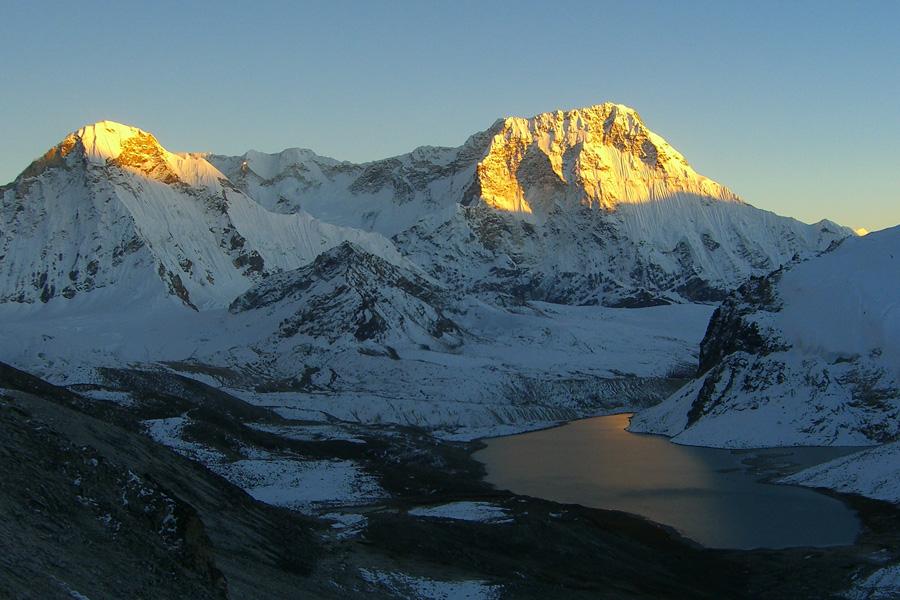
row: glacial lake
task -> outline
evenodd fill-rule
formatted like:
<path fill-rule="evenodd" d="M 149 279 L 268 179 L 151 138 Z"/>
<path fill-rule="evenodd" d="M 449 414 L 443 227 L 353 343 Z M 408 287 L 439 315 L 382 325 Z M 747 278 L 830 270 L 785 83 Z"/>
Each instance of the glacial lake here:
<path fill-rule="evenodd" d="M 484 440 L 488 446 L 473 455 L 486 466 L 487 481 L 499 489 L 558 502 L 629 512 L 672 527 L 698 543 L 711 548 L 775 548 L 853 544 L 861 527 L 855 512 L 837 499 L 805 488 L 765 483 L 761 480 L 792 465 L 810 466 L 853 452 L 854 448 L 786 448 L 735 451 L 675 445 L 661 436 L 625 432 L 630 415 L 622 414 L 581 420 L 550 429 Z"/>

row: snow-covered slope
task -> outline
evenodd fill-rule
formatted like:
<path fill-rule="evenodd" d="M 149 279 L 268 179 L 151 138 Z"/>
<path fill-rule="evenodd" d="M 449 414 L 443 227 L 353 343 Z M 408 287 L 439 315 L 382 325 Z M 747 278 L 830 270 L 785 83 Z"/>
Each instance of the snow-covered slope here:
<path fill-rule="evenodd" d="M 700 349 L 700 375 L 665 402 L 638 415 L 632 421 L 631 429 L 673 435 L 678 443 L 742 447 L 785 445 L 870 445 L 890 441 L 900 434 L 900 226 L 860 237 L 849 238 L 832 251 L 742 286 L 714 314 Z"/>
<path fill-rule="evenodd" d="M 341 246 L 322 253 L 310 265 L 269 277 L 236 299 L 229 308 L 232 313 L 253 313 L 273 317 L 278 324 L 271 337 L 262 344 L 268 351 L 277 353 L 279 342 L 286 338 L 303 337 L 308 344 L 320 340 L 332 345 L 341 341 L 373 341 L 388 345 L 400 343 L 428 344 L 453 349 L 462 343 L 460 329 L 441 312 L 449 303 L 448 293 L 414 273 L 392 264 L 346 241 Z"/>
<path fill-rule="evenodd" d="M 782 483 L 795 484 L 819 488 L 827 488 L 843 493 L 853 493 L 893 503 L 900 504 L 900 442 L 892 442 L 878 447 L 866 450 L 806 469 L 781 480 Z"/>
<path fill-rule="evenodd" d="M 4 359 L 63 385 L 104 384 L 103 367 L 136 366 L 165 373 L 173 370 L 232 392 L 249 401 L 277 409 L 282 415 L 315 420 L 336 418 L 351 421 L 415 424 L 461 438 L 512 432 L 611 411 L 633 410 L 659 401 L 673 390 L 669 375 L 682 373 L 692 360 L 712 308 L 705 305 L 677 305 L 632 309 L 535 304 L 512 311 L 469 299 L 458 304 L 433 285 L 380 287 L 396 275 L 412 283 L 418 280 L 405 270 L 372 279 L 367 273 L 372 265 L 385 265 L 370 255 L 363 264 L 334 260 L 348 250 L 337 247 L 303 270 L 320 273 L 271 289 L 266 281 L 251 289 L 239 304 L 259 293 L 261 301 L 247 304 L 247 309 L 195 311 L 162 305 L 138 311 L 126 306 L 104 311 L 60 310 L 49 303 L 37 311 L 15 303 L 0 304 L 0 352 Z M 303 321 L 306 311 L 316 312 L 316 319 Z M 382 321 L 382 327 L 359 327 Z M 452 330 L 441 314 L 460 330 Z M 290 278 L 291 272 L 269 277 Z"/>
<path fill-rule="evenodd" d="M 456 148 L 424 147 L 391 159 L 356 166 L 299 150 L 231 157 L 167 152 L 150 133 L 106 121 L 73 133 L 0 191 L 0 357 L 68 385 L 97 381 L 98 368 L 134 364 L 182 372 L 240 390 L 253 399 L 310 416 L 399 421 L 438 427 L 519 427 L 647 404 L 670 392 L 669 374 L 684 373 L 711 307 L 691 305 L 626 310 L 592 305 L 644 307 L 689 299 L 713 300 L 748 276 L 818 251 L 848 232 L 827 222 L 811 226 L 755 209 L 718 184 L 696 173 L 678 152 L 646 128 L 636 112 L 621 105 L 605 104 L 584 109 L 501 120 Z"/>
<path fill-rule="evenodd" d="M 224 173 L 238 187 L 250 195 L 269 210 L 286 213 L 306 211 L 327 222 L 377 232 L 391 236 L 407 229 L 424 217 L 436 215 L 440 218 L 448 218 L 474 176 L 475 164 L 483 149 L 487 135 L 483 133 L 474 135 L 460 148 L 421 147 L 406 155 L 363 164 L 355 164 L 320 156 L 309 150 L 294 148 L 273 155 L 250 151 L 239 157 L 207 155 L 207 159 Z"/>
<path fill-rule="evenodd" d="M 856 494 L 900 505 L 900 440 L 862 451 L 811 467 L 782 479 L 778 483 L 828 489 L 845 494 Z M 850 590 L 840 596 L 849 600 L 890 600 L 900 597 L 900 563 L 883 565 L 863 578 L 858 579 Z"/>
<path fill-rule="evenodd" d="M 560 302 L 636 305 L 669 301 L 718 299 L 752 274 L 761 275 L 800 255 L 809 256 L 852 232 L 828 222 L 808 225 L 751 207 L 718 183 L 696 173 L 680 153 L 646 127 L 634 109 L 609 103 L 581 109 L 502 119 L 458 148 L 420 148 L 409 154 L 360 165 L 320 157 L 307 150 L 287 150 L 274 156 L 251 152 L 239 157 L 208 156 L 237 186 L 273 210 L 291 212 L 302 209 L 327 222 L 367 229 L 394 236 L 402 251 L 435 277 L 456 288 Z"/>
<path fill-rule="evenodd" d="M 13 183 L 0 189 L 0 300 L 24 303 L 62 301 L 87 294 L 115 303 L 172 295 L 194 309 L 225 305 L 267 273 L 301 266 L 328 248 L 348 239 L 390 260 L 403 261 L 389 240 L 380 235 L 322 223 L 302 212 L 290 215 L 273 214 L 236 189 L 218 170 L 198 155 L 177 155 L 164 150 L 150 133 L 106 120 L 75 131 L 31 165 Z"/>

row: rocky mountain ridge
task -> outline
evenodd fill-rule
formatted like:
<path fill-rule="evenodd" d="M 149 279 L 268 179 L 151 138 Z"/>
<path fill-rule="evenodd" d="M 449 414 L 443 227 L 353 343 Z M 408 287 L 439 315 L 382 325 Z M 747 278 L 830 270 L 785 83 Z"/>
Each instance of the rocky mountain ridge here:
<path fill-rule="evenodd" d="M 26 169 L 13 183 L 0 189 L 0 257 L 0 298 L 7 302 L 30 303 L 73 298 L 99 290 L 123 292 L 128 301 L 173 296 L 194 310 L 226 305 L 267 273 L 301 266 L 326 249 L 350 239 L 374 252 L 402 261 L 390 242 L 377 234 L 342 228 L 319 222 L 306 214 L 278 215 L 265 210 L 230 183 L 218 170 L 198 155 L 176 155 L 163 149 L 152 135 L 138 129 L 102 121 L 76 131 Z"/>
<path fill-rule="evenodd" d="M 63 384 L 92 381 L 98 368 L 134 364 L 176 370 L 255 394 L 294 394 L 282 404 L 346 418 L 385 418 L 426 425 L 479 428 L 524 421 L 544 423 L 610 409 L 613 395 L 632 407 L 660 397 L 671 385 L 660 380 L 683 372 L 710 308 L 685 302 L 713 302 L 747 278 L 823 250 L 850 232 L 826 221 L 812 226 L 751 207 L 720 185 L 696 173 L 676 150 L 647 128 L 633 109 L 609 103 L 583 109 L 501 119 L 457 148 L 422 147 L 399 157 L 357 165 L 293 149 L 272 156 L 251 152 L 239 157 L 169 152 L 148 132 L 107 121 L 73 132 L 0 193 L 0 317 L 9 324 L 3 343 L 7 359 Z M 633 376 L 623 397 L 617 378 Z M 90 330 L 102 343 L 89 344 L 81 335 Z"/>
<path fill-rule="evenodd" d="M 872 445 L 893 441 L 900 435 L 900 311 L 900 291 L 896 276 L 900 259 L 900 230 L 896 227 L 857 238 L 850 238 L 818 258 L 798 263 L 743 285 L 715 311 L 701 345 L 697 377 L 662 404 L 635 416 L 632 429 L 674 436 L 679 443 L 741 447 L 792 445 Z"/>
<path fill-rule="evenodd" d="M 725 187 L 696 173 L 679 152 L 647 128 L 635 110 L 608 102 L 583 109 L 546 113 L 529 118 L 512 117 L 500 120 L 458 148 L 420 148 L 408 154 L 360 165 L 320 157 L 308 150 L 288 150 L 271 156 L 251 151 L 240 157 L 208 156 L 229 179 L 268 208 L 284 213 L 302 209 L 327 222 L 379 232 L 391 237 L 401 251 L 437 279 L 468 292 L 488 297 L 504 291 L 520 298 L 579 304 L 630 306 L 672 302 L 718 300 L 749 276 L 765 274 L 798 255 L 809 256 L 853 232 L 826 221 L 810 226 L 751 207 Z"/>

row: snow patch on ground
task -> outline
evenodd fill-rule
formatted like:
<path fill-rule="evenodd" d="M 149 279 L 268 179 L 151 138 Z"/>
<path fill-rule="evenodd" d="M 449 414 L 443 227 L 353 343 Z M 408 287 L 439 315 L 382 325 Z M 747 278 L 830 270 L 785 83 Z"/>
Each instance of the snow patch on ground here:
<path fill-rule="evenodd" d="M 416 508 L 408 511 L 408 514 L 416 517 L 471 521 L 489 523 L 506 523 L 513 522 L 505 508 L 487 502 L 469 501 L 460 501 L 437 506 Z"/>
<path fill-rule="evenodd" d="M 502 586 L 489 584 L 485 582 L 475 580 L 453 581 L 441 581 L 420 577 L 416 577 L 397 572 L 389 572 L 374 570 L 360 569 L 360 573 L 367 582 L 399 597 L 403 598 L 427 600 L 495 600 L 499 598 L 502 590 Z"/>
<path fill-rule="evenodd" d="M 369 503 L 385 496 L 377 481 L 351 460 L 308 460 L 297 457 L 281 457 L 258 449 L 244 448 L 245 459 L 229 462 L 223 454 L 182 438 L 183 429 L 191 421 L 185 416 L 144 421 L 147 433 L 156 441 L 193 460 L 200 462 L 259 501 L 311 514 L 324 507 L 356 505 Z"/>
<path fill-rule="evenodd" d="M 333 512 L 322 515 L 323 519 L 331 520 L 335 522 L 331 525 L 332 529 L 337 531 L 336 537 L 339 539 L 347 539 L 355 537 L 361 533 L 367 526 L 368 520 L 366 516 L 358 514 Z"/>
<path fill-rule="evenodd" d="M 900 504 L 900 442 L 895 442 L 866 450 L 806 469 L 781 480 L 782 483 L 795 484 L 811 487 L 829 488 L 842 493 L 853 493 L 898 504 Z"/>
<path fill-rule="evenodd" d="M 500 437 L 559 426 L 563 421 L 537 421 L 523 424 L 503 424 L 480 427 L 465 427 L 449 429 L 443 429 L 432 432 L 433 436 L 441 440 L 451 442 L 468 442 L 478 439 Z"/>
<path fill-rule="evenodd" d="M 370 503 L 385 496 L 375 479 L 366 473 L 352 460 L 304 460 L 271 458 L 240 460 L 233 463 L 219 465 L 215 470 L 258 500 L 270 504 L 308 513 L 325 506 L 341 506 Z"/>
<path fill-rule="evenodd" d="M 860 582 L 855 585 L 842 596 L 848 600 L 893 600 L 900 597 L 900 564 L 879 569 Z"/>
<path fill-rule="evenodd" d="M 183 438 L 183 429 L 191 420 L 185 415 L 177 417 L 147 420 L 143 421 L 147 434 L 155 441 L 170 448 L 183 456 L 201 463 L 209 467 L 224 461 L 225 457 L 220 453 L 193 442 L 188 441 Z"/>
<path fill-rule="evenodd" d="M 353 435 L 340 427 L 326 424 L 282 425 L 273 425 L 257 423 L 247 423 L 250 428 L 269 433 L 291 440 L 316 442 L 325 441 L 345 441 L 365 445 L 365 441 Z"/>
<path fill-rule="evenodd" d="M 114 403 L 123 406 L 132 406 L 134 403 L 134 399 L 130 393 L 122 391 L 108 390 L 87 390 L 78 392 L 82 396 L 95 400 Z"/>

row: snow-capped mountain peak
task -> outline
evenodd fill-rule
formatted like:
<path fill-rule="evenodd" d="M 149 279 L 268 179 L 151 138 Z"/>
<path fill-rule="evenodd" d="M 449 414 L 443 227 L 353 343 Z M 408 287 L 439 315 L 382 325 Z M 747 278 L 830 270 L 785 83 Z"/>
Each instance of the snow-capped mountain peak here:
<path fill-rule="evenodd" d="M 86 125 L 69 136 L 66 140 L 72 138 L 81 144 L 86 156 L 93 161 L 99 163 L 117 159 L 127 148 L 134 148 L 134 138 L 140 139 L 147 150 L 151 149 L 160 153 L 164 151 L 154 136 L 138 128 L 108 120 L 104 120 L 92 124 Z"/>
<path fill-rule="evenodd" d="M 648 129 L 636 111 L 620 104 L 606 103 L 584 108 L 502 119 L 456 148 L 421 147 L 407 154 L 360 165 L 336 160 L 297 148 L 270 155 L 251 151 L 239 157 L 168 152 L 150 132 L 105 120 L 74 131 L 3 189 L 0 255 L 7 257 L 0 272 L 16 281 L 2 288 L 2 298 L 23 302 L 67 298 L 121 281 L 148 267 L 159 277 L 138 277 L 136 290 L 161 277 L 169 294 L 195 308 L 222 307 L 267 274 L 298 268 L 342 241 L 351 241 L 373 254 L 463 292 L 565 302 L 631 306 L 675 301 L 716 299 L 750 275 L 767 273 L 795 257 L 819 251 L 848 234 L 838 227 L 810 226 L 752 208 L 720 184 L 696 173 L 672 146 Z M 124 269 L 114 278 L 108 270 Z"/>
<path fill-rule="evenodd" d="M 225 306 L 258 279 L 272 272 L 300 267 L 324 250 L 349 239 L 387 260 L 402 261 L 392 244 L 382 236 L 322 223 L 302 211 L 288 215 L 271 213 L 239 190 L 201 154 L 175 154 L 165 149 L 151 133 L 129 126 L 103 120 L 73 132 L 24 171 L 13 183 L 0 189 L 0 297 L 21 303 L 48 302 L 54 298 L 71 299 L 106 287 L 105 295 L 115 288 L 115 302 L 131 302 L 140 297 L 173 296 L 195 309 Z"/>
<path fill-rule="evenodd" d="M 111 122 L 99 122 L 72 133 L 0 191 L 0 305 L 31 323 L 67 322 L 72 315 L 93 319 L 115 313 L 130 323 L 148 323 L 148 315 L 202 331 L 164 357 L 234 367 L 288 388 L 305 387 L 302 374 L 318 370 L 317 389 L 367 389 L 368 373 L 411 400 L 494 396 L 489 386 L 512 386 L 509 398 L 520 396 L 518 364 L 539 379 L 550 372 L 533 348 L 558 338 L 558 366 L 569 362 L 569 353 L 582 351 L 567 327 L 594 328 L 594 313 L 586 307 L 555 308 L 553 305 L 604 305 L 611 308 L 716 300 L 752 277 L 827 249 L 850 232 L 825 222 L 812 226 L 751 207 L 720 185 L 694 172 L 682 155 L 649 129 L 633 109 L 613 103 L 499 120 L 457 148 L 423 146 L 403 155 L 357 165 L 293 148 L 276 154 L 250 152 L 238 157 L 170 152 L 148 131 Z M 130 360 L 163 360 L 163 354 L 130 346 L 131 340 L 104 342 L 109 357 L 128 344 Z M 600 368 L 588 359 L 562 371 L 579 377 Z M 469 383 L 468 368 L 488 373 L 489 387 L 475 377 Z M 617 328 L 603 344 L 633 335 Z M 522 334 L 505 334 L 509 323 L 520 323 Z M 499 337 L 509 340 L 500 351 L 491 347 Z M 488 348 L 479 356 L 469 355 L 471 347 Z M 665 373 L 659 365 L 644 373 Z"/>
<path fill-rule="evenodd" d="M 622 104 L 604 103 L 584 108 L 499 119 L 490 128 L 472 135 L 459 148 L 421 147 L 407 154 L 361 164 L 339 161 L 296 149 L 274 154 L 250 152 L 238 157 L 206 156 L 237 187 L 273 212 L 286 213 L 305 211 L 328 223 L 390 235 L 408 257 L 438 280 L 478 291 L 514 290 L 528 298 L 577 303 L 628 305 L 674 301 L 717 299 L 751 275 L 762 275 L 799 255 L 808 256 L 851 233 L 838 226 L 805 224 L 751 207 L 724 186 L 697 173 L 673 146 L 648 129 L 636 111 Z"/>
<path fill-rule="evenodd" d="M 498 210 L 522 214 L 539 214 L 529 220 L 540 220 L 557 205 L 586 206 L 610 210 L 621 204 L 645 202 L 692 194 L 722 201 L 739 202 L 737 196 L 719 184 L 696 173 L 678 151 L 646 127 L 635 110 L 621 104 L 605 103 L 581 109 L 543 113 L 530 118 L 511 117 L 504 120 L 493 137 L 487 153 L 478 164 L 475 192 L 490 206 Z"/>
<path fill-rule="evenodd" d="M 225 176 L 204 159 L 202 155 L 172 153 L 165 149 L 153 134 L 133 126 L 105 120 L 84 126 L 66 136 L 63 140 L 34 162 L 19 177 L 28 179 L 39 175 L 48 169 L 65 165 L 71 168 L 78 162 L 84 165 L 97 167 L 114 166 L 138 176 L 170 184 L 180 183 L 192 186 L 216 187 Z"/>

